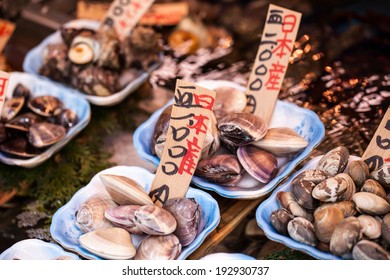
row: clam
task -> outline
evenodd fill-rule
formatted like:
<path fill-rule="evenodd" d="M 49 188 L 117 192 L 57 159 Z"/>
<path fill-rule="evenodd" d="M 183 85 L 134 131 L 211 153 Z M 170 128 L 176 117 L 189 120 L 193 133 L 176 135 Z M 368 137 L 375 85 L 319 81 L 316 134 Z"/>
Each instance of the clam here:
<path fill-rule="evenodd" d="M 165 145 L 166 139 L 166 133 L 162 134 L 158 137 L 154 146 L 154 151 L 158 158 L 159 156 L 160 160 L 162 158 Z"/>
<path fill-rule="evenodd" d="M 341 210 L 343 214 L 344 218 L 351 216 L 355 216 L 357 213 L 354 202 L 350 201 L 339 201 L 341 202 L 328 203 L 324 203 L 319 206 L 315 211 L 318 211 L 325 208 L 330 207 L 335 207 Z"/>
<path fill-rule="evenodd" d="M 359 221 L 356 217 L 348 217 L 341 221 L 335 228 L 331 237 L 330 244 L 330 251 L 337 256 L 341 256 L 345 258 L 348 258 L 351 252 L 353 247 L 362 237 L 362 230 Z"/>
<path fill-rule="evenodd" d="M 80 245 L 92 253 L 105 259 L 120 260 L 130 259 L 134 257 L 136 253 L 136 250 L 133 244 L 130 233 L 123 229 L 114 227 L 112 228 L 106 228 L 100 229 L 81 235 L 79 238 Z"/>
<path fill-rule="evenodd" d="M 105 217 L 105 211 L 110 208 L 117 205 L 108 197 L 100 195 L 95 195 L 90 198 L 81 204 L 75 215 L 76 215 L 76 224 L 78 228 L 84 232 L 90 232 L 102 228 L 109 228 L 113 226 Z"/>
<path fill-rule="evenodd" d="M 291 238 L 301 243 L 306 244 L 310 246 L 316 246 L 317 242 L 318 242 L 316 236 L 313 224 L 309 221 L 305 219 L 300 217 L 296 217 L 288 223 L 288 232 Z"/>
<path fill-rule="evenodd" d="M 158 235 L 166 235 L 174 232 L 177 226 L 177 222 L 175 218 L 166 210 L 154 205 L 146 205 L 142 206 L 134 212 L 134 219 L 135 223 L 143 232 L 147 234 Z"/>
<path fill-rule="evenodd" d="M 0 147 L 0 150 L 5 153 L 15 156 L 23 158 L 31 158 L 37 156 L 41 154 L 41 150 L 36 148 L 31 145 L 25 137 L 16 137 L 4 142 Z"/>
<path fill-rule="evenodd" d="M 51 117 L 56 116 L 61 113 L 61 112 L 63 108 L 63 104 L 61 100 L 56 97 L 52 96 L 38 96 L 40 97 L 33 98 L 29 100 L 28 105 L 29 109 L 30 109 L 35 113 L 41 116 L 46 117 Z"/>
<path fill-rule="evenodd" d="M 277 160 L 274 155 L 270 153 L 251 145 L 246 146 L 242 146 L 238 148 L 237 155 L 239 160 L 241 164 L 248 173 L 253 177 L 259 181 L 263 183 L 268 183 L 275 176 L 277 169 Z"/>
<path fill-rule="evenodd" d="M 354 194 L 352 198 L 356 205 L 357 210 L 362 213 L 366 213 L 372 215 L 384 215 L 390 212 L 390 204 L 384 199 L 374 194 L 366 192 L 359 192 Z"/>
<path fill-rule="evenodd" d="M 42 123 L 37 123 L 33 125 L 29 128 L 28 139 L 29 141 L 34 147 L 39 148 L 47 147 L 56 143 L 63 139 L 66 135 L 66 131 L 64 127 L 59 125 L 53 124 L 46 122 L 40 122 Z"/>
<path fill-rule="evenodd" d="M 65 109 L 59 114 L 58 119 L 58 124 L 59 124 L 64 127 L 64 128 L 69 129 L 73 127 L 77 124 L 78 120 L 78 117 L 76 112 L 70 109 Z"/>
<path fill-rule="evenodd" d="M 177 223 L 176 230 L 172 233 L 177 236 L 182 246 L 186 246 L 192 243 L 192 242 L 203 228 L 204 224 L 202 220 L 202 211 L 200 205 L 193 199 L 180 197 L 182 198 L 172 198 L 167 200 L 163 207 L 163 209 L 167 210 L 176 219 Z"/>
<path fill-rule="evenodd" d="M 11 97 L 13 98 L 6 99 L 3 107 L 2 112 L 0 112 L 1 119 L 6 121 L 10 121 L 12 119 L 20 112 L 23 107 L 25 102 L 25 98 L 23 97 Z"/>
<path fill-rule="evenodd" d="M 253 143 L 253 145 L 258 147 L 271 153 L 277 156 L 286 156 L 300 151 L 308 146 L 309 142 L 299 135 L 294 129 L 286 127 L 277 127 L 275 128 L 270 128 L 262 139 Z"/>
<path fill-rule="evenodd" d="M 369 179 L 367 180 L 366 180 L 361 188 L 361 192 L 367 192 L 372 193 L 379 196 L 384 199 L 387 200 L 387 197 L 385 189 L 376 181 L 373 179 Z"/>
<path fill-rule="evenodd" d="M 213 110 L 217 119 L 220 119 L 226 115 L 230 113 L 238 113 L 243 112 L 246 106 L 247 102 L 246 94 L 242 91 L 231 87 L 223 86 L 224 87 L 219 87 L 213 90 L 216 92 L 215 102 L 214 105 Z"/>
<path fill-rule="evenodd" d="M 390 214 L 388 214 L 384 216 L 382 220 L 382 224 L 381 229 L 382 227 L 381 233 L 382 239 L 387 246 L 390 246 Z"/>
<path fill-rule="evenodd" d="M 388 192 L 390 189 L 390 164 L 388 163 L 387 163 L 383 165 L 378 169 L 371 172 L 371 177 L 378 181 Z"/>
<path fill-rule="evenodd" d="M 362 160 L 354 160 L 349 163 L 347 167 L 347 173 L 352 179 L 357 187 L 360 188 L 369 177 L 369 169 L 366 163 Z"/>
<path fill-rule="evenodd" d="M 123 176 L 108 174 L 102 174 L 99 176 L 107 191 L 113 200 L 120 205 L 127 204 L 144 205 L 148 204 L 153 205 L 153 203 L 151 199 L 142 187 L 135 181 L 127 177 Z"/>
<path fill-rule="evenodd" d="M 317 249 L 321 251 L 330 253 L 330 244 L 328 243 L 326 243 L 319 241 L 316 246 Z"/>
<path fill-rule="evenodd" d="M 105 218 L 111 222 L 114 226 L 122 228 L 131 233 L 136 234 L 141 234 L 143 233 L 141 229 L 137 227 L 134 221 L 135 217 L 134 218 L 134 213 L 137 209 L 141 207 L 140 205 L 120 205 L 122 206 L 118 206 L 106 209 L 104 214 Z"/>
<path fill-rule="evenodd" d="M 15 97 L 20 97 L 29 98 L 31 93 L 29 89 L 22 84 L 20 83 L 18 83 L 14 89 L 13 92 L 12 96 Z"/>
<path fill-rule="evenodd" d="M 218 133 L 217 122 L 217 121 L 213 113 L 211 112 L 210 116 L 210 120 L 209 122 L 207 131 L 204 140 L 201 153 L 200 158 L 201 159 L 207 158 L 211 156 L 219 149 L 220 145 L 220 141 Z"/>
<path fill-rule="evenodd" d="M 181 245 L 178 238 L 173 234 L 168 234 L 170 235 L 156 236 L 150 235 L 143 239 L 139 245 L 137 252 L 134 258 L 136 260 L 174 260 L 180 255 L 182 246 Z"/>
<path fill-rule="evenodd" d="M 390 260 L 390 254 L 378 244 L 372 241 L 366 240 L 360 240 L 353 248 L 352 255 L 354 260 Z"/>
<path fill-rule="evenodd" d="M 296 200 L 293 194 L 290 192 L 279 191 L 276 196 L 280 206 L 290 212 L 293 216 L 298 217 L 302 217 L 310 221 L 314 220 L 313 219 L 313 214 L 309 212 L 301 206 L 299 204 Z"/>
<path fill-rule="evenodd" d="M 234 186 L 241 178 L 244 172 L 244 170 L 241 165 L 236 155 L 230 154 L 221 154 L 219 155 L 214 155 L 209 158 L 200 160 L 195 171 L 195 175 L 200 177 L 208 181 L 216 183 L 225 186 Z"/>
<path fill-rule="evenodd" d="M 324 171 L 316 169 L 310 169 L 304 171 L 299 174 L 294 178 L 293 182 L 293 184 L 295 180 L 304 180 L 312 182 L 317 185 L 328 178 L 327 174 Z"/>
<path fill-rule="evenodd" d="M 28 132 L 31 126 L 42 121 L 41 117 L 35 114 L 31 113 L 25 113 L 23 114 L 18 116 L 13 119 L 4 125 L 6 126 L 4 127 L 21 131 Z"/>
<path fill-rule="evenodd" d="M 304 180 L 300 179 L 302 180 L 293 180 L 293 181 L 290 188 L 297 201 L 300 205 L 306 209 L 311 210 L 313 210 L 318 207 L 319 203 L 319 201 L 312 197 L 312 191 L 316 185 L 312 182 Z"/>
<path fill-rule="evenodd" d="M 171 106 L 166 107 L 160 115 L 158 119 L 154 128 L 154 131 L 152 139 L 151 148 L 151 153 L 156 154 L 155 146 L 157 143 L 158 138 L 162 135 L 166 135 L 168 129 L 173 105 L 169 105 Z M 164 140 L 163 143 L 165 142 L 166 136 L 164 136 Z M 161 141 L 160 139 L 160 143 L 161 145 Z M 162 156 L 162 152 L 161 150 L 161 154 Z M 161 158 L 161 156 L 158 157 Z"/>
<path fill-rule="evenodd" d="M 379 221 L 375 218 L 371 216 L 367 215 L 361 215 L 357 217 L 359 218 L 358 219 L 362 228 L 362 232 L 365 237 L 369 239 L 376 239 L 380 237 L 381 233 L 381 222 Z"/>
<path fill-rule="evenodd" d="M 294 216 L 289 213 L 286 209 L 282 208 L 276 210 L 272 212 L 270 217 L 270 221 L 272 225 L 276 230 L 278 232 L 284 235 L 288 236 L 288 232 L 287 227 L 288 223 L 293 219 L 294 219 Z"/>
<path fill-rule="evenodd" d="M 340 177 L 335 176 L 327 179 L 324 181 L 320 183 L 313 189 L 312 196 L 317 199 L 323 202 L 334 202 L 342 200 L 345 194 L 345 193 L 352 187 L 348 184 L 354 181 L 350 180 L 352 181 L 347 181 L 342 177 L 344 176 Z"/>
<path fill-rule="evenodd" d="M 332 234 L 336 227 L 344 218 L 342 211 L 338 208 L 333 206 L 325 207 L 326 208 L 319 209 L 314 212 L 314 226 L 317 238 L 322 242 L 329 243 L 331 239 Z"/>
<path fill-rule="evenodd" d="M 89 63 L 93 61 L 96 61 L 99 55 L 100 47 L 99 42 L 92 36 L 90 32 L 82 32 L 74 37 L 68 52 L 68 57 L 71 62 L 75 64 L 82 65 Z"/>
<path fill-rule="evenodd" d="M 264 120 L 260 118 L 255 115 L 248 113 L 233 113 L 227 115 L 218 122 L 219 135 L 222 141 L 229 146 L 244 146 L 259 140 L 263 138 L 267 131 L 267 125 Z"/>
<path fill-rule="evenodd" d="M 341 181 L 341 184 L 345 184 L 347 187 L 345 193 L 342 195 L 341 200 L 344 201 L 351 201 L 352 199 L 353 194 L 356 193 L 356 187 L 354 182 L 350 176 L 348 174 L 344 173 L 339 173 L 341 174 L 337 174 L 334 178 Z"/>
<path fill-rule="evenodd" d="M 335 148 L 326 153 L 319 161 L 317 165 L 317 169 L 321 170 L 328 174 L 328 176 L 332 176 L 332 177 L 339 173 L 343 172 L 345 168 L 347 165 L 349 157 L 349 153 L 348 149 L 342 146 Z"/>

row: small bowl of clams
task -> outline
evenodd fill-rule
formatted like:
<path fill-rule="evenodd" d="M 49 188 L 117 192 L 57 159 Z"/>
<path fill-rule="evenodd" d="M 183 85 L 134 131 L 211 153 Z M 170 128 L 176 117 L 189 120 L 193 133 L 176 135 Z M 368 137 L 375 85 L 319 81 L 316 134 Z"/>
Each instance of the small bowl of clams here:
<path fill-rule="evenodd" d="M 219 207 L 215 199 L 205 192 L 197 189 L 189 188 L 185 197 L 168 199 L 162 207 L 155 206 L 148 194 L 155 175 L 143 168 L 132 166 L 117 166 L 102 171 L 94 176 L 88 185 L 79 190 L 68 203 L 59 209 L 53 216 L 50 232 L 53 238 L 64 248 L 74 252 L 86 259 L 117 259 L 158 260 L 185 259 L 197 248 L 201 245 L 206 236 L 217 227 L 220 219 Z"/>
<path fill-rule="evenodd" d="M 244 112 L 247 102 L 245 88 L 229 81 L 210 81 L 198 81 L 198 85 L 216 91 L 216 97 L 213 111 L 214 115 L 210 120 L 209 127 L 192 183 L 201 188 L 214 191 L 220 195 L 228 198 L 251 199 L 266 195 L 294 169 L 296 165 L 307 157 L 323 138 L 325 129 L 322 123 L 316 114 L 309 110 L 288 102 L 278 100 L 269 124 L 253 114 Z M 150 162 L 157 166 L 163 150 L 173 102 L 172 100 L 164 107 L 154 113 L 147 121 L 137 128 L 133 138 L 135 147 L 141 158 Z"/>
<path fill-rule="evenodd" d="M 318 259 L 390 260 L 390 165 L 386 164 L 380 168 L 371 172 L 365 162 L 358 157 L 350 155 L 348 149 L 342 146 L 332 149 L 323 155 L 311 159 L 305 166 L 282 185 L 265 201 L 261 203 L 256 212 L 257 223 L 270 239 L 281 243 L 293 249 L 302 251 Z"/>
<path fill-rule="evenodd" d="M 101 22 L 92 20 L 72 20 L 65 24 L 57 31 L 46 38 L 37 46 L 28 52 L 23 63 L 23 71 L 36 75 L 40 75 L 56 82 L 63 84 L 76 90 L 92 104 L 99 106 L 111 106 L 119 103 L 138 88 L 161 63 L 161 43 L 160 36 L 150 27 L 136 26 L 130 35 L 121 41 L 117 37 L 115 31 L 111 28 L 99 28 Z"/>
<path fill-rule="evenodd" d="M 80 97 L 76 92 L 68 88 L 62 86 L 26 73 L 11 72 L 6 97 L 2 112 L 0 123 L 0 161 L 6 164 L 32 168 L 44 162 L 63 147 L 87 126 L 90 120 L 91 113 L 89 104 L 85 99 Z"/>

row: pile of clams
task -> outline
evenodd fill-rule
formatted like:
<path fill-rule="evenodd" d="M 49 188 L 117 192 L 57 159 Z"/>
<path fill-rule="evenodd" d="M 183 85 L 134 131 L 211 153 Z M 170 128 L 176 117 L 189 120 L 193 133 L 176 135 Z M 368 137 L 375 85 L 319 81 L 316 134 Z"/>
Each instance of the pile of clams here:
<path fill-rule="evenodd" d="M 46 150 L 47 148 L 60 141 L 66 136 L 68 130 L 78 123 L 78 116 L 74 111 L 65 107 L 61 100 L 54 96 L 45 95 L 33 97 L 29 89 L 23 85 L 19 83 L 14 90 L 11 98 L 7 98 L 4 105 L 0 121 L 0 151 L 14 158 L 31 158 L 37 156 Z"/>
<path fill-rule="evenodd" d="M 80 245 L 90 252 L 104 259 L 165 260 L 176 259 L 180 254 L 183 247 L 189 245 L 203 229 L 204 225 L 200 206 L 194 199 L 186 198 L 171 198 L 161 208 L 153 204 L 151 199 L 142 187 L 135 181 L 127 177 L 109 174 L 101 174 L 100 179 L 109 195 L 96 194 L 81 204 L 76 214 L 76 225 L 83 233 L 79 238 Z M 142 239 L 137 247 L 133 241 Z"/>
<path fill-rule="evenodd" d="M 379 169 L 370 173 L 367 164 L 361 160 L 349 160 L 349 152 L 347 148 L 341 146 L 333 149 L 321 157 L 315 169 L 306 170 L 297 175 L 293 180 L 290 187 L 290 191 L 279 191 L 276 197 L 281 208 L 272 212 L 270 218 L 271 224 L 281 234 L 288 236 L 297 241 L 315 247 L 321 251 L 330 252 L 345 259 L 373 259 L 390 260 L 390 165 L 386 164 Z"/>
<path fill-rule="evenodd" d="M 40 74 L 50 78 L 56 81 L 70 86 L 86 94 L 100 96 L 108 96 L 121 90 L 130 82 L 138 76 L 137 71 L 146 71 L 154 64 L 158 62 L 161 49 L 160 39 L 157 33 L 151 28 L 138 26 L 133 30 L 132 34 L 122 41 L 119 40 L 116 33 L 112 28 L 106 27 L 95 30 L 84 28 L 72 28 L 63 26 L 60 31 L 62 40 L 62 43 L 48 44 L 43 53 L 43 63 L 39 70 Z"/>
<path fill-rule="evenodd" d="M 198 165 L 194 175 L 210 182 L 218 184 L 224 187 L 256 188 L 271 181 L 277 173 L 280 166 L 308 146 L 308 142 L 290 127 L 280 127 L 268 128 L 268 124 L 259 117 L 253 114 L 244 112 L 247 102 L 247 96 L 243 91 L 227 86 L 215 88 L 216 94 L 215 103 L 212 116 L 210 120 Z M 172 104 L 162 112 L 155 126 L 151 146 L 151 153 L 161 158 L 166 138 L 172 108 Z"/>

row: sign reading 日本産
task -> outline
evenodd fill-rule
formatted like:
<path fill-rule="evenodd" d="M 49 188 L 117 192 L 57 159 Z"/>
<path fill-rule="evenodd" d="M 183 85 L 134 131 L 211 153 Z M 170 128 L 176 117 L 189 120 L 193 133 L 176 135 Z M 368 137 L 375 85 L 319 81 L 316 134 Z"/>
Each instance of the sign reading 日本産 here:
<path fill-rule="evenodd" d="M 198 86 L 193 83 L 177 80 L 173 107 L 165 144 L 163 154 L 150 190 L 149 194 L 155 204 L 161 206 L 170 198 L 179 197 L 184 197 L 191 181 L 199 159 L 205 137 L 210 121 L 215 99 L 215 92 Z"/>
<path fill-rule="evenodd" d="M 247 96 L 247 106 L 246 111 L 259 116 L 269 123 L 287 68 L 299 27 L 301 17 L 300 13 L 274 5 L 270 5 L 266 18 L 266 22 L 258 51 L 247 86 L 246 92 Z"/>

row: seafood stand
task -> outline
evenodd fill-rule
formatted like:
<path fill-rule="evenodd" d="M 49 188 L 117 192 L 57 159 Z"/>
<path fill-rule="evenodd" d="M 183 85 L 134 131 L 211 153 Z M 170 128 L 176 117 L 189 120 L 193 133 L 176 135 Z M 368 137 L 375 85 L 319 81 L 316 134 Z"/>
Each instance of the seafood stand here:
<path fill-rule="evenodd" d="M 7 73 L 7 87 L 0 85 L 5 92 L 0 124 L 0 259 L 277 259 L 390 259 L 390 108 L 390 4 L 386 1 L 321 1 L 313 0 L 271 1 L 265 0 L 139 1 L 136 11 L 126 7 L 125 1 L 87 0 L 58 1 L 19 0 L 0 2 L 0 70 Z M 131 19 L 124 22 L 122 16 L 133 12 Z M 265 88 L 274 95 L 258 95 Z"/>

